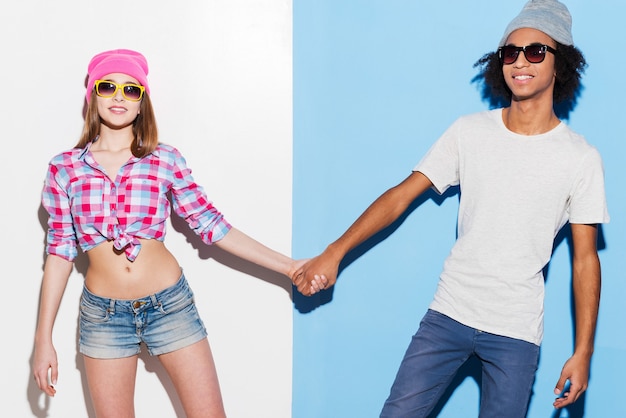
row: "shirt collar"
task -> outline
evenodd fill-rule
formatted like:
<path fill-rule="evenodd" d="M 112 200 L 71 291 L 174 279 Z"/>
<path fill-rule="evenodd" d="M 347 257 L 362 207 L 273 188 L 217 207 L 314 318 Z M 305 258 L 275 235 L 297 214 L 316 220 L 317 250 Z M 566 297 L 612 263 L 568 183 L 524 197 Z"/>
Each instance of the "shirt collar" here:
<path fill-rule="evenodd" d="M 89 151 L 91 146 L 98 138 L 97 136 L 96 138 L 88 143 L 87 144 L 81 151 L 78 155 L 78 159 L 80 160 L 84 160 L 85 156 Z"/>
<path fill-rule="evenodd" d="M 85 156 L 89 151 L 91 147 L 99 138 L 99 136 L 96 136 L 93 140 L 88 143 L 87 144 L 81 151 L 78 156 L 78 159 L 83 160 L 84 160 Z M 160 155 L 159 151 L 159 147 L 158 147 L 150 154 L 158 158 Z M 137 160 L 136 156 L 135 158 L 134 156 L 133 160 Z"/>

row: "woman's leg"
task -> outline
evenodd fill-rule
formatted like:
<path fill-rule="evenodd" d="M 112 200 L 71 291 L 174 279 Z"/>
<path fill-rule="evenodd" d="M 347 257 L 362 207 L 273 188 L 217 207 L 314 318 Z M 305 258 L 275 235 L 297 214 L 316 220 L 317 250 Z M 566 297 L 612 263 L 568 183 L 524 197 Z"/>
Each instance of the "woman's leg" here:
<path fill-rule="evenodd" d="M 96 414 L 98 418 L 134 418 L 134 395 L 138 355 L 115 359 L 97 359 L 83 355 L 89 389 Z"/>
<path fill-rule="evenodd" d="M 159 355 L 159 358 L 170 377 L 182 402 L 187 418 L 221 418 L 226 416 L 221 395 L 217 374 L 212 354 L 207 338 L 191 345 L 166 354 Z"/>

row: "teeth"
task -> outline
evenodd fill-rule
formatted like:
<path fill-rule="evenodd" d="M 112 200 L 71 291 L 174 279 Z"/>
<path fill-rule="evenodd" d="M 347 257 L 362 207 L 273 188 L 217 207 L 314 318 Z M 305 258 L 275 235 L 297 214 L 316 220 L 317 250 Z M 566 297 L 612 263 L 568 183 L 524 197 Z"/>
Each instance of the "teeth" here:
<path fill-rule="evenodd" d="M 520 76 L 515 76 L 514 78 L 519 80 L 523 80 L 530 79 L 533 77 L 529 75 L 518 75 Z"/>

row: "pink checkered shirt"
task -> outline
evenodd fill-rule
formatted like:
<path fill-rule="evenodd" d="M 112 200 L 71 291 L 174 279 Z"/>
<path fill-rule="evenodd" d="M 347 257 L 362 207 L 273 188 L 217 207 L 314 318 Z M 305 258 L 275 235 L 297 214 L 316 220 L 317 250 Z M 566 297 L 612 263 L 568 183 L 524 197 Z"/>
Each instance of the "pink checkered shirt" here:
<path fill-rule="evenodd" d="M 132 261 L 137 257 L 141 247 L 138 238 L 164 240 L 166 229 L 166 221 L 171 213 L 169 195 L 175 212 L 189 223 L 190 228 L 208 244 L 218 241 L 229 231 L 230 225 L 208 199 L 202 188 L 195 183 L 184 158 L 178 150 L 168 145 L 160 144 L 154 152 L 142 158 L 132 158 L 121 169 L 114 181 L 107 176 L 89 151 L 91 144 L 83 149 L 76 148 L 55 156 L 50 163 L 42 194 L 42 202 L 49 215 L 46 252 L 71 261 L 77 256 L 77 243 L 84 252 L 105 241 L 113 241 L 114 247 L 125 252 L 127 258 Z"/>

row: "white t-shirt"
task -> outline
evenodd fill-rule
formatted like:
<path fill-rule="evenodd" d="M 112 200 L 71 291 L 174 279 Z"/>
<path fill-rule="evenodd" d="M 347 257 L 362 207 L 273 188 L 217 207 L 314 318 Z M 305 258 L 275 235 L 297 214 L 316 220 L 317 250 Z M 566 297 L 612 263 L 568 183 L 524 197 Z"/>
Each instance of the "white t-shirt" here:
<path fill-rule="evenodd" d="M 543 336 L 544 267 L 550 259 L 556 234 L 566 223 L 591 224 L 609 222 L 605 196 L 602 160 L 597 150 L 563 123 L 545 134 L 529 136 L 513 133 L 507 129 L 502 120 L 502 108 L 459 118 L 431 148 L 414 170 L 427 175 L 438 193 L 443 193 L 449 186 L 460 185 L 461 192 L 458 219 L 458 238 L 445 262 L 431 308 L 475 329 L 495 334 L 523 340 L 539 345 Z"/>

